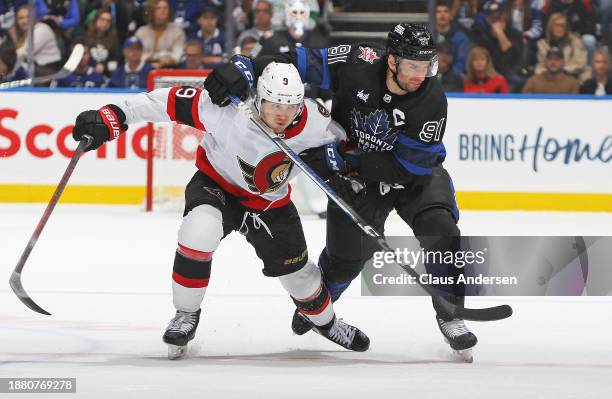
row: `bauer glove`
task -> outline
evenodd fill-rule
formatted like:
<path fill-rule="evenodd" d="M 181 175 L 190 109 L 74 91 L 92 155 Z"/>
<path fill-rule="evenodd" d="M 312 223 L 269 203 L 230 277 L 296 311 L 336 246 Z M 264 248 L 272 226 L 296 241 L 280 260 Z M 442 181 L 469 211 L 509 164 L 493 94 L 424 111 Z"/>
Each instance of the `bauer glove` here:
<path fill-rule="evenodd" d="M 113 104 L 109 104 L 98 110 L 89 110 L 82 112 L 78 115 L 72 132 L 73 138 L 77 141 L 82 141 L 85 135 L 91 136 L 93 139 L 91 143 L 84 151 L 96 150 L 106 142 L 114 139 L 127 130 L 128 126 L 125 122 L 126 117 L 123 111 L 117 106 Z"/>

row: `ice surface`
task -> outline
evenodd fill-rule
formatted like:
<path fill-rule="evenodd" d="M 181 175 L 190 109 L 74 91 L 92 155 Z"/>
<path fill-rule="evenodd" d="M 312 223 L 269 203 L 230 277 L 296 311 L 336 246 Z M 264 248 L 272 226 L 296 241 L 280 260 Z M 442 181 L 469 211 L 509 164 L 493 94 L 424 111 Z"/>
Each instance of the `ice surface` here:
<path fill-rule="evenodd" d="M 215 254 L 211 282 L 206 295 L 200 326 L 187 359 L 172 362 L 166 359 L 166 347 L 160 338 L 173 313 L 170 278 L 180 215 L 168 213 L 146 214 L 133 207 L 58 205 L 22 273 L 24 286 L 31 296 L 54 316 L 36 315 L 17 300 L 6 283 L 0 286 L 0 377 L 77 377 L 77 394 L 63 396 L 81 398 L 250 398 L 402 398 L 610 398 L 612 369 L 612 298 L 472 298 L 467 301 L 473 308 L 507 302 L 513 306 L 516 314 L 506 321 L 468 324 L 479 337 L 473 365 L 456 362 L 438 332 L 428 297 L 359 297 L 359 284 L 354 284 L 335 308 L 339 316 L 363 329 L 373 341 L 368 353 L 349 353 L 311 333 L 301 337 L 292 335 L 289 327 L 293 306 L 278 282 L 260 274 L 261 264 L 242 236 L 234 233 L 226 239 Z M 612 214 L 525 213 L 463 212 L 460 227 L 465 235 L 609 235 L 612 230 Z M 0 275 L 7 280 L 43 211 L 43 205 L 4 205 L 0 205 Z M 316 257 L 324 244 L 324 221 L 306 216 L 303 220 L 311 256 Z M 387 234 L 405 234 L 409 231 L 395 215 L 387 223 Z M 45 396 L 21 394 L 20 398 Z"/>

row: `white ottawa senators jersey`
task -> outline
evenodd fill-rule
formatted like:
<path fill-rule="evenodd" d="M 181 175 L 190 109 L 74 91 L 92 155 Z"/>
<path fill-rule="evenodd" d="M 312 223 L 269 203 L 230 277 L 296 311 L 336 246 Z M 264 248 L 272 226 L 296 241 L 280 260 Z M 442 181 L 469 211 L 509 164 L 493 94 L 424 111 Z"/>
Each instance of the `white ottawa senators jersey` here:
<path fill-rule="evenodd" d="M 199 147 L 196 162 L 197 168 L 211 178 L 227 192 L 239 198 L 245 207 L 259 210 L 284 206 L 289 202 L 291 189 L 287 182 L 300 171 L 288 158 L 249 118 L 235 106 L 217 107 L 211 101 L 206 90 L 184 86 L 157 90 L 136 96 L 118 105 L 125 112 L 127 124 L 146 121 L 155 122 L 167 122 L 174 121 L 206 131 Z M 344 131 L 339 124 L 333 122 L 326 109 L 310 99 L 305 99 L 304 108 L 301 115 L 287 128 L 282 137 L 292 150 L 299 154 L 304 150 L 347 139 Z"/>

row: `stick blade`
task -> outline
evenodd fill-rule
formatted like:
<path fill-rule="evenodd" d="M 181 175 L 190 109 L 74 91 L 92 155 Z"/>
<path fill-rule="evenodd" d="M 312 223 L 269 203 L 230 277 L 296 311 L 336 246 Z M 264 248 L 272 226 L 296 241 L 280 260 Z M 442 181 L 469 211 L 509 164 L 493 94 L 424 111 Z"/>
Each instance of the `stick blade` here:
<path fill-rule="evenodd" d="M 79 43 L 79 44 L 75 45 L 72 52 L 69 57 L 64 67 L 64 68 L 72 73 L 76 68 L 80 62 L 84 54 L 85 49 L 83 45 Z"/>
<path fill-rule="evenodd" d="M 36 312 L 45 315 L 52 315 L 48 312 L 35 303 L 29 296 L 24 289 L 21 280 L 21 273 L 13 272 L 9 281 L 9 283 L 13 291 L 16 295 L 27 307 Z"/>
<path fill-rule="evenodd" d="M 513 314 L 512 308 L 508 305 L 500 305 L 494 307 L 478 309 L 465 308 L 461 308 L 457 309 L 457 315 L 461 318 L 466 320 L 477 321 L 495 321 L 505 319 L 509 317 Z"/>

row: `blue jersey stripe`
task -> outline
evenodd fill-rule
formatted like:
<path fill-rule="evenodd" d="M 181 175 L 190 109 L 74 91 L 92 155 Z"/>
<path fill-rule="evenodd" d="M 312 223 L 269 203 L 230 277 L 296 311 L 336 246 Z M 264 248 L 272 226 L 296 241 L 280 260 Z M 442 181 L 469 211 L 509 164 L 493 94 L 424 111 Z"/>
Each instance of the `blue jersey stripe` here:
<path fill-rule="evenodd" d="M 407 147 L 427 152 L 439 154 L 446 154 L 445 148 L 442 143 L 433 145 L 427 145 L 417 141 L 413 140 L 406 136 L 400 134 L 398 137 L 398 142 Z"/>
<path fill-rule="evenodd" d="M 425 167 L 419 166 L 406 160 L 406 159 L 402 157 L 393 150 L 393 154 L 396 160 L 409 172 L 416 175 L 431 175 L 432 171 L 432 167 Z"/>

